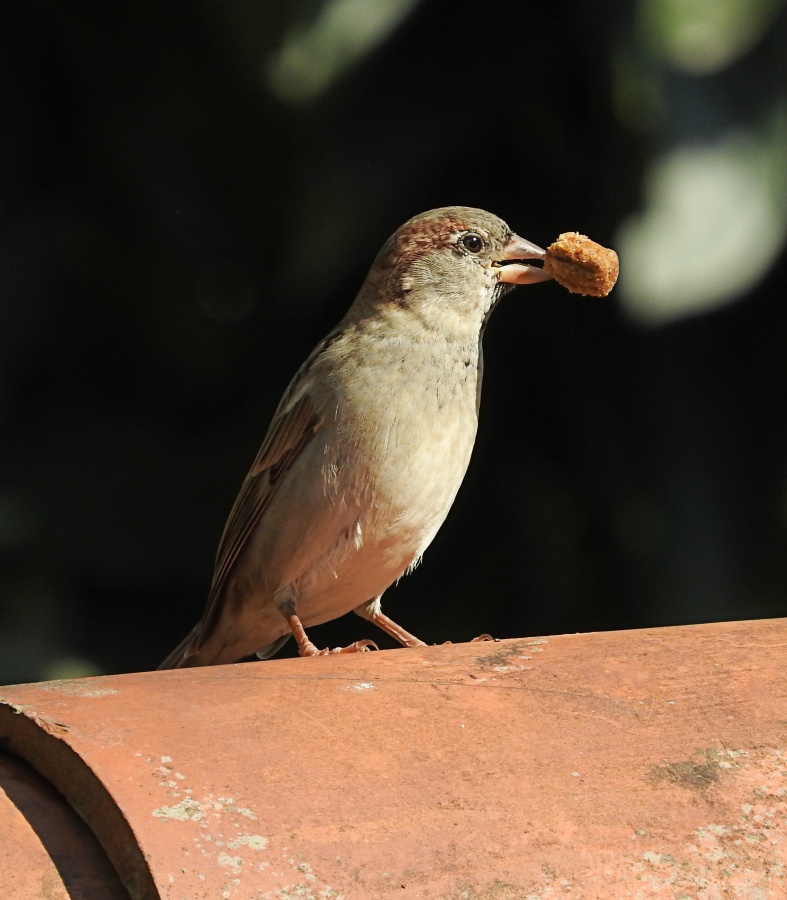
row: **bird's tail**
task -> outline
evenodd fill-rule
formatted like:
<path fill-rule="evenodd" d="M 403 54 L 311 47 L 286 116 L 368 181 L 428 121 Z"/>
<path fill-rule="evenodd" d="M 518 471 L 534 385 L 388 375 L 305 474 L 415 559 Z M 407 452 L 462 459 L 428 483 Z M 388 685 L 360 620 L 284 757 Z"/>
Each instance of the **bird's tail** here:
<path fill-rule="evenodd" d="M 189 660 L 194 654 L 194 650 L 198 635 L 198 628 L 194 627 L 186 636 L 170 653 L 158 666 L 158 670 L 173 669 L 193 665 Z"/>
<path fill-rule="evenodd" d="M 204 646 L 200 646 L 201 629 L 199 623 L 187 635 L 158 666 L 159 670 L 231 663 L 238 661 L 239 657 L 228 655 L 206 655 Z M 255 655 L 262 660 L 272 657 L 293 635 L 289 632 L 257 650 Z"/>

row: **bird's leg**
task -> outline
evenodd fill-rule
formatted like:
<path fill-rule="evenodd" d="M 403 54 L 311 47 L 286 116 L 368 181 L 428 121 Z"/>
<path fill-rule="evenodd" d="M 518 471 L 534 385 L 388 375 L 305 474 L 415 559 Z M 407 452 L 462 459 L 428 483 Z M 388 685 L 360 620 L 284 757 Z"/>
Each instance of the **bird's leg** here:
<path fill-rule="evenodd" d="M 380 598 L 378 597 L 356 608 L 355 613 L 379 627 L 390 636 L 405 647 L 419 647 L 428 646 L 424 642 L 405 630 L 386 615 L 381 612 L 379 604 Z"/>
<path fill-rule="evenodd" d="M 341 653 L 364 652 L 371 648 L 379 649 L 373 641 L 366 639 L 354 642 L 346 647 L 340 647 L 331 649 L 327 648 L 320 650 L 309 639 L 296 613 L 286 614 L 286 619 L 298 646 L 299 655 L 303 657 Z"/>
<path fill-rule="evenodd" d="M 378 626 L 390 636 L 405 647 L 416 647 L 427 646 L 427 644 L 404 629 L 383 613 L 380 608 L 380 596 L 361 605 L 354 610 L 356 614 Z M 471 640 L 471 642 L 497 641 L 490 634 L 483 634 Z M 447 640 L 446 644 L 453 643 Z"/>

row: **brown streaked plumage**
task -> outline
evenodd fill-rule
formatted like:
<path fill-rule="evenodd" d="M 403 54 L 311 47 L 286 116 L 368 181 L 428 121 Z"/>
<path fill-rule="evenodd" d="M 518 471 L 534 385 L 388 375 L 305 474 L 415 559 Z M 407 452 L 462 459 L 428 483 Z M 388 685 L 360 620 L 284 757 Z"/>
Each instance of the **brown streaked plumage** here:
<path fill-rule="evenodd" d="M 320 342 L 290 383 L 275 413 L 267 435 L 232 508 L 220 542 L 208 601 L 202 619 L 162 664 L 161 668 L 228 663 L 256 653 L 263 659 L 273 654 L 292 634 L 302 656 L 320 653 L 303 630 L 355 610 L 407 647 L 423 643 L 380 612 L 380 598 L 385 589 L 416 564 L 445 519 L 464 476 L 475 439 L 482 372 L 481 335 L 487 318 L 507 286 L 543 281 L 550 276 L 524 261 L 543 258 L 544 251 L 515 235 L 502 220 L 482 210 L 454 207 L 429 211 L 408 221 L 383 245 L 351 309 L 333 332 Z M 369 640 L 329 652 L 351 652 L 374 646 Z"/>

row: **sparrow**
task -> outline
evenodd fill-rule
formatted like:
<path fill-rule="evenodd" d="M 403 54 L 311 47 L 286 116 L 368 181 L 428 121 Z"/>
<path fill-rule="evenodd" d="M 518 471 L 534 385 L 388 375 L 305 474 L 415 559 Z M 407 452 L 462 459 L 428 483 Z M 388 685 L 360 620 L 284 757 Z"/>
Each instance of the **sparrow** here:
<path fill-rule="evenodd" d="M 202 619 L 158 668 L 171 668 L 231 663 L 252 655 L 268 659 L 292 636 L 301 656 L 363 651 L 377 646 L 368 639 L 341 648 L 318 650 L 304 629 L 353 612 L 376 625 L 406 648 L 425 644 L 381 612 L 381 595 L 390 585 L 415 568 L 449 512 L 467 470 L 476 436 L 483 367 L 481 340 L 487 320 L 502 296 L 514 286 L 548 280 L 551 276 L 532 262 L 543 260 L 546 251 L 515 234 L 503 220 L 479 208 L 449 207 L 427 211 L 408 220 L 384 243 L 346 316 L 316 347 L 293 378 L 277 408 L 265 438 L 231 510 L 219 544 L 209 595 Z"/>

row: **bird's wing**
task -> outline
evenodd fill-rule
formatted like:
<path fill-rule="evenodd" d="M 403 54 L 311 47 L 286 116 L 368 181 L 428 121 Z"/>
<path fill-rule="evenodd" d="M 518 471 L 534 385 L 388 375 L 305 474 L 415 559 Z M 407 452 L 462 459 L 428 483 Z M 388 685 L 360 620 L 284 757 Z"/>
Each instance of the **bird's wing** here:
<path fill-rule="evenodd" d="M 210 596 L 221 593 L 227 577 L 252 532 L 260 520 L 282 480 L 297 458 L 319 429 L 320 417 L 309 394 L 302 394 L 289 409 L 276 415 L 254 463 L 245 479 L 231 511 L 219 544 Z"/>
<path fill-rule="evenodd" d="M 302 377 L 303 369 L 293 381 L 282 400 L 252 467 L 246 477 L 231 510 L 219 544 L 213 578 L 208 598 L 202 618 L 192 630 L 158 668 L 174 668 L 180 666 L 204 646 L 219 618 L 228 577 L 257 525 L 260 521 L 287 472 L 321 426 L 321 419 L 308 389 L 308 379 Z"/>
<path fill-rule="evenodd" d="M 286 393 L 275 415 L 265 439 L 232 507 L 219 544 L 213 578 L 207 604 L 189 655 L 199 650 L 211 632 L 219 613 L 228 577 L 288 471 L 321 427 L 322 420 L 311 394 L 298 374 Z"/>

